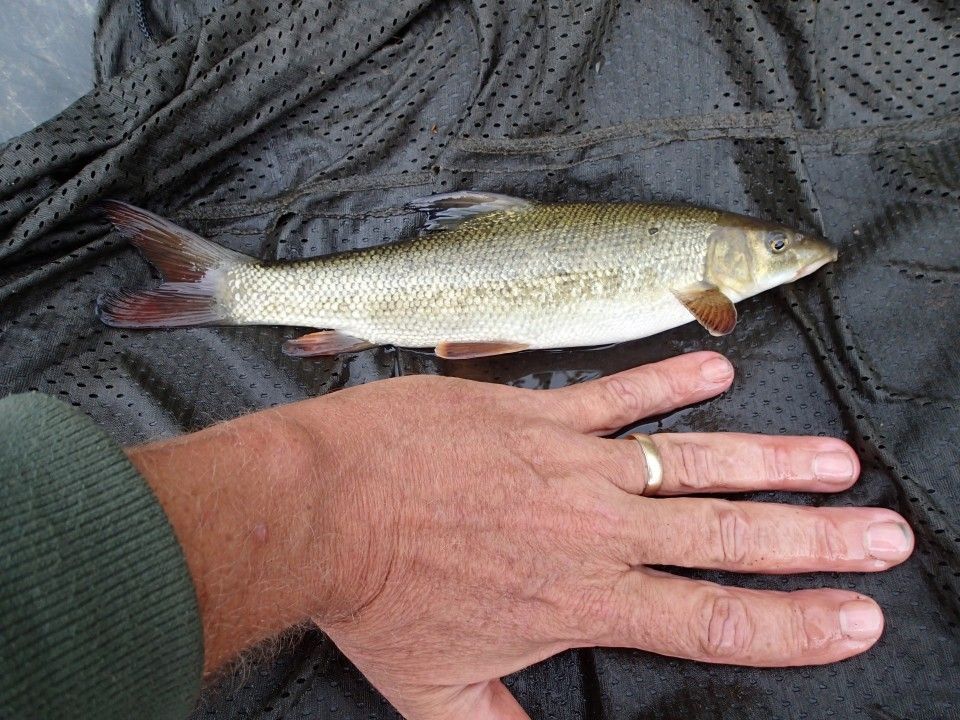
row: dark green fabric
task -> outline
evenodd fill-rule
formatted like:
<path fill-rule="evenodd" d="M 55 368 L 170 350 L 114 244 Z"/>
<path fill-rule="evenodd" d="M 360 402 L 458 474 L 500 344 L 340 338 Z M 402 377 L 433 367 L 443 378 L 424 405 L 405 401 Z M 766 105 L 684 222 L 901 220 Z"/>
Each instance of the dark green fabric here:
<path fill-rule="evenodd" d="M 167 718 L 180 720 L 190 712 L 199 689 L 202 669 L 202 634 L 194 590 L 180 547 L 161 507 L 117 444 L 80 413 L 53 398 L 39 394 L 20 394 L 0 400 L 0 679 L 0 718 Z"/>

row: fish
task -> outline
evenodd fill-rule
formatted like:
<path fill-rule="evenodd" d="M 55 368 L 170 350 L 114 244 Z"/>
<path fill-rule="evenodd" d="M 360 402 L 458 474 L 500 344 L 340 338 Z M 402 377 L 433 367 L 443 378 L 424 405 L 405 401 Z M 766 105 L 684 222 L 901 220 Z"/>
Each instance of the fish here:
<path fill-rule="evenodd" d="M 412 200 L 406 208 L 423 214 L 420 234 L 406 241 L 296 261 L 265 262 L 218 245 L 145 210 L 114 199 L 100 203 L 111 221 L 161 274 L 162 285 L 142 292 L 122 290 L 102 294 L 95 308 L 105 324 L 122 328 L 162 328 L 221 325 L 281 325 L 315 329 L 283 343 L 283 353 L 296 357 L 335 355 L 383 345 L 432 349 L 443 359 L 467 359 L 538 349 L 607 345 L 643 338 L 697 320 L 713 337 L 732 333 L 737 323 L 736 302 L 806 276 L 838 258 L 837 250 L 822 238 L 773 222 L 706 207 L 646 202 L 539 202 L 489 192 L 459 191 Z"/>

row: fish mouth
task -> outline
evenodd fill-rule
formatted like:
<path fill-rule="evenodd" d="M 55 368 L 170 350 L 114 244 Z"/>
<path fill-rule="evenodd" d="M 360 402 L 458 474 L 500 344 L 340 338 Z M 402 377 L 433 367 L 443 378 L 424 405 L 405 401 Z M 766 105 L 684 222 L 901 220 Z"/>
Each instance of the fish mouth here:
<path fill-rule="evenodd" d="M 829 263 L 834 262 L 838 259 L 838 252 L 836 248 L 832 248 L 830 253 L 817 259 L 798 270 L 794 278 L 796 280 L 811 274 L 825 265 Z"/>

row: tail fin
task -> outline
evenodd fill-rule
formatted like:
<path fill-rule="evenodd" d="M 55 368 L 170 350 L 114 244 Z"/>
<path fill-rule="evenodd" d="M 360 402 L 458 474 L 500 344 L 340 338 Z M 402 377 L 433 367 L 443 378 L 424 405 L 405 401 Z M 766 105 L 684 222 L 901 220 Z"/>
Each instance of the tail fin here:
<path fill-rule="evenodd" d="M 106 293 L 97 298 L 97 313 L 102 322 L 112 327 L 139 328 L 159 328 L 227 324 L 227 314 L 219 308 L 213 293 L 201 293 L 198 285 L 183 283 L 167 283 L 153 290 L 136 293 L 125 291 Z"/>
<path fill-rule="evenodd" d="M 160 272 L 164 282 L 157 289 L 139 293 L 123 291 L 105 294 L 97 300 L 97 314 L 105 324 L 117 327 L 141 328 L 228 324 L 230 315 L 218 302 L 216 296 L 223 271 L 236 264 L 255 262 L 252 258 L 222 247 L 153 214 L 125 203 L 110 200 L 101 204 L 116 228 L 128 238 Z"/>

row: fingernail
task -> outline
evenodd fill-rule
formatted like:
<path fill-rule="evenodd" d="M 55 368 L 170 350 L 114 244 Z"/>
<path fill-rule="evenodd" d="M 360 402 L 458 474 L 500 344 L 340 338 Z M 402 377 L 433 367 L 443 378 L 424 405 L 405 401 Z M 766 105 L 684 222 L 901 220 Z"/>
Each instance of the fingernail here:
<path fill-rule="evenodd" d="M 883 618 L 881 610 L 874 603 L 864 600 L 852 600 L 841 605 L 839 613 L 839 621 L 841 630 L 844 636 L 856 640 L 866 640 L 878 638 L 883 628 Z"/>
<path fill-rule="evenodd" d="M 734 370 L 731 364 L 727 359 L 719 357 L 715 357 L 704 362 L 700 368 L 701 376 L 707 381 L 711 383 L 718 383 L 723 382 L 729 379 L 733 376 Z"/>
<path fill-rule="evenodd" d="M 817 479 L 829 482 L 842 482 L 849 481 L 854 476 L 854 465 L 848 454 L 843 452 L 825 452 L 816 455 L 813 465 L 814 474 Z"/>
<path fill-rule="evenodd" d="M 881 560 L 900 560 L 905 556 L 910 547 L 909 533 L 904 525 L 894 522 L 879 522 L 871 525 L 867 528 L 865 545 L 868 552 L 872 557 Z"/>

